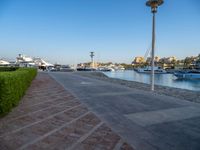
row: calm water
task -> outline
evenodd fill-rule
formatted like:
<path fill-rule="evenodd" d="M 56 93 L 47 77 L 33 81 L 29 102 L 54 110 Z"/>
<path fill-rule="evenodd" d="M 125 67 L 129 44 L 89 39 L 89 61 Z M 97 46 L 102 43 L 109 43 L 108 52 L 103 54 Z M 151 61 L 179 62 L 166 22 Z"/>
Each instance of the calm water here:
<path fill-rule="evenodd" d="M 160 85 L 166 86 L 179 88 L 192 90 L 196 91 L 200 91 L 200 80 L 182 80 L 178 79 L 172 74 L 155 74 L 155 84 Z M 150 74 L 146 74 L 138 73 L 135 71 L 131 70 L 127 70 L 125 71 L 108 72 L 104 72 L 106 75 L 112 78 L 117 78 L 132 81 L 136 81 L 144 83 L 150 83 Z"/>

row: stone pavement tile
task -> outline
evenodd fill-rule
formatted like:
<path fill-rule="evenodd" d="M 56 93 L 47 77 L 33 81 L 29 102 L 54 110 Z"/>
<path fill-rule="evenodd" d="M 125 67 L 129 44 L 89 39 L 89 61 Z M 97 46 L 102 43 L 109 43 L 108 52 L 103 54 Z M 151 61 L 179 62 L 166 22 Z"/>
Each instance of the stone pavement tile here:
<path fill-rule="evenodd" d="M 91 112 L 84 106 L 80 102 L 80 101 L 68 92 L 60 85 L 47 74 L 45 73 L 39 73 L 35 80 L 32 83 L 26 94 L 22 99 L 18 107 L 17 107 L 9 114 L 5 117 L 0 119 L 0 150 L 14 150 L 20 148 L 30 150 L 50 149 L 54 150 L 59 149 L 75 149 L 79 150 L 83 149 L 87 150 L 94 149 L 103 149 L 115 150 L 116 144 L 122 150 L 133 150 L 128 144 L 122 142 L 119 146 L 119 142 L 122 139 L 108 127 L 95 115 Z"/>
<path fill-rule="evenodd" d="M 9 123 L 5 123 L 0 125 L 0 137 L 7 133 L 13 131 L 11 130 L 15 130 L 19 128 L 34 122 L 36 121 L 33 117 L 29 116 L 28 117 L 24 117 L 20 118 L 15 121 Z"/>
<path fill-rule="evenodd" d="M 65 104 L 59 107 L 53 107 L 49 109 L 39 112 L 23 116 L 14 120 L 8 121 L 10 122 L 5 122 L 1 124 L 0 125 L 0 137 L 8 132 L 10 132 L 17 129 L 22 128 L 25 126 L 32 124 L 35 122 L 41 121 L 41 120 L 51 116 L 55 114 L 63 111 L 70 108 L 72 108 Z M 73 103 L 75 104 L 71 107 L 79 105 L 75 103 Z"/>
<path fill-rule="evenodd" d="M 80 102 L 73 100 L 64 100 L 60 102 L 55 102 L 49 106 L 50 105 L 46 105 L 46 108 L 45 106 L 43 107 L 44 106 L 40 107 L 39 105 L 39 108 L 37 104 L 37 107 L 35 104 L 36 108 L 35 106 L 36 109 L 34 111 L 31 107 L 31 110 L 30 108 L 26 109 L 26 108 L 24 109 L 23 114 L 29 113 L 33 112 L 33 113 L 37 111 L 49 109 L 50 110 L 55 109 L 59 107 L 60 108 L 64 106 L 72 107 L 76 105 L 80 104 Z M 17 115 L 20 116 L 20 114 Z"/>
<path fill-rule="evenodd" d="M 116 145 L 117 145 L 121 138 L 115 133 L 105 124 L 104 124 L 101 126 L 91 135 L 78 145 L 75 149 L 80 150 L 110 150 L 114 149 Z M 119 148 L 119 149 L 124 150 L 133 150 L 133 148 L 129 145 L 125 143 L 123 143 Z"/>
<path fill-rule="evenodd" d="M 128 143 L 125 142 L 121 145 L 120 150 L 133 150 L 133 149 Z"/>
<path fill-rule="evenodd" d="M 28 143 L 38 138 L 43 135 L 48 133 L 57 128 L 58 128 L 64 124 L 65 124 L 77 118 L 88 111 L 85 107 L 81 106 L 73 109 L 69 111 L 68 112 L 67 110 L 65 114 L 63 113 L 51 118 L 38 123 L 32 125 L 28 127 L 22 129 L 16 132 L 9 134 L 5 135 L 2 137 L 0 137 L 0 149 L 4 149 L 1 147 L 9 147 L 9 149 L 15 149 L 20 147 L 27 143 Z M 73 115 L 70 114 L 73 112 Z M 77 110 L 75 111 L 74 109 L 75 109 Z M 64 116 L 61 115 L 65 115 L 66 116 Z M 11 143 L 13 144 L 10 144 Z"/>
<path fill-rule="evenodd" d="M 146 139 L 153 144 L 155 144 L 159 142 L 159 147 L 160 149 L 164 148 L 168 148 L 169 150 L 172 146 L 175 149 L 187 149 L 192 150 L 196 149 L 199 150 L 200 148 L 199 141 L 200 143 L 200 134 L 199 136 L 200 130 L 200 117 L 195 117 L 197 118 L 186 119 L 181 121 L 177 121 L 172 123 L 168 123 L 156 125 L 149 126 L 148 129 L 150 131 L 156 135 L 153 139 Z M 168 130 L 170 129 L 175 129 L 173 130 Z"/>
<path fill-rule="evenodd" d="M 63 128 L 60 130 L 45 138 L 36 143 L 33 144 L 28 147 L 26 147 L 27 150 L 38 149 L 60 149 L 70 149 L 71 146 L 77 142 L 80 138 L 86 134 L 93 128 L 98 124 L 101 122 L 94 114 L 90 113 L 85 116 Z M 86 121 L 91 120 L 88 122 Z"/>

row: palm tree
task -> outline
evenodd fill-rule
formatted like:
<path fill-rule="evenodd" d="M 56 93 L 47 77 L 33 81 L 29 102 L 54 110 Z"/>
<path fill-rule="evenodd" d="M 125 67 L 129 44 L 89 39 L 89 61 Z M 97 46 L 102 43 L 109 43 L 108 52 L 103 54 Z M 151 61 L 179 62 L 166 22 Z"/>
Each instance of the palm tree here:
<path fill-rule="evenodd" d="M 171 62 L 173 69 L 177 63 L 177 60 L 173 59 Z"/>
<path fill-rule="evenodd" d="M 200 53 L 197 57 L 197 61 L 200 61 Z"/>
<path fill-rule="evenodd" d="M 194 57 L 186 57 L 184 61 L 184 67 L 189 68 L 192 63 L 194 62 Z"/>
<path fill-rule="evenodd" d="M 197 57 L 197 59 L 195 63 L 197 68 L 200 68 L 200 53 Z"/>

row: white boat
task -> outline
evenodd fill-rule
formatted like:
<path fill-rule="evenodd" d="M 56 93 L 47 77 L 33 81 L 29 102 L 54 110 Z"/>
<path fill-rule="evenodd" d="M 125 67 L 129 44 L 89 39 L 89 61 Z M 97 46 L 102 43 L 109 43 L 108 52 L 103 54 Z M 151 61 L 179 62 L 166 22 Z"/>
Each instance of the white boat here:
<path fill-rule="evenodd" d="M 148 66 L 144 68 L 138 68 L 135 70 L 139 73 L 151 73 L 151 69 L 152 71 L 151 66 Z M 157 74 L 166 74 L 167 72 L 165 70 L 160 67 L 154 67 L 154 73 Z"/>
<path fill-rule="evenodd" d="M 63 65 L 61 66 L 59 71 L 64 72 L 70 72 L 75 71 L 73 68 L 68 65 Z"/>
<path fill-rule="evenodd" d="M 119 71 L 124 71 L 126 69 L 123 67 L 114 67 L 114 70 Z"/>
<path fill-rule="evenodd" d="M 78 71 L 96 71 L 96 69 L 95 68 L 87 67 L 79 67 L 75 69 Z"/>
<path fill-rule="evenodd" d="M 174 75 L 175 76 L 180 79 L 200 79 L 200 71 L 196 70 L 192 70 L 190 71 L 183 71 L 175 72 Z"/>
<path fill-rule="evenodd" d="M 98 69 L 96 70 L 106 72 L 112 71 L 114 71 L 116 70 L 110 67 L 98 67 Z"/>

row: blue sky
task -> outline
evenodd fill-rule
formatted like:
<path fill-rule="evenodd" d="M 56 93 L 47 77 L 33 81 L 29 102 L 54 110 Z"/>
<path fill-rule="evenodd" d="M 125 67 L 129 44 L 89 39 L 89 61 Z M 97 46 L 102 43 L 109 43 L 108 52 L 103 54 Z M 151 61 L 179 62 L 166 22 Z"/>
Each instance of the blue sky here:
<path fill-rule="evenodd" d="M 58 62 L 68 64 L 73 64 L 90 61 L 89 52 L 94 51 L 96 61 L 106 62 L 110 61 L 115 62 L 123 62 L 130 63 L 135 56 L 144 56 L 145 52 L 149 48 L 151 43 L 152 15 L 149 8 L 145 6 L 146 0 L 0 0 L 0 57 L 15 59 L 16 56 L 20 53 L 28 55 L 41 57 L 53 63 Z M 200 52 L 200 0 L 165 0 L 165 3 L 158 10 L 156 24 L 156 55 L 163 57 L 170 56 L 175 56 L 179 58 L 183 58 L 189 55 L 198 55 Z"/>

